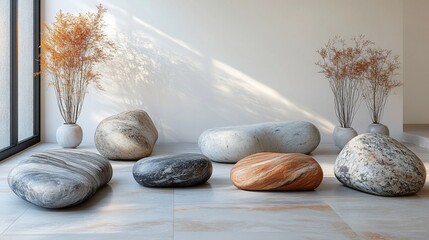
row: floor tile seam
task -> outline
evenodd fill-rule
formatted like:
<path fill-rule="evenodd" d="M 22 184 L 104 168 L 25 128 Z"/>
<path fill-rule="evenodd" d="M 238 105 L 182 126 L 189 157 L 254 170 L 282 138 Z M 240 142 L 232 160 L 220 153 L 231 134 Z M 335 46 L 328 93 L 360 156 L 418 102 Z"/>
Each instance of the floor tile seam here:
<path fill-rule="evenodd" d="M 352 227 L 352 225 L 347 222 L 335 208 L 335 207 L 330 204 L 327 200 L 328 199 L 322 199 L 323 202 L 331 208 L 333 212 L 347 227 L 351 229 L 353 233 L 361 239 L 362 237 L 357 230 Z"/>
<path fill-rule="evenodd" d="M 172 218 L 172 239 L 175 239 L 175 228 L 176 218 L 175 214 L 176 210 L 175 212 L 176 206 L 176 189 L 173 189 L 173 199 L 172 206 L 173 204 L 172 211 L 173 211 L 172 216 L 173 220 Z"/>
<path fill-rule="evenodd" d="M 27 207 L 24 211 L 23 210 L 21 214 L 18 215 L 20 216 L 17 216 L 9 226 L 1 233 L 0 232 L 0 236 L 6 235 L 10 228 L 25 214 L 32 206 L 27 206 Z"/>

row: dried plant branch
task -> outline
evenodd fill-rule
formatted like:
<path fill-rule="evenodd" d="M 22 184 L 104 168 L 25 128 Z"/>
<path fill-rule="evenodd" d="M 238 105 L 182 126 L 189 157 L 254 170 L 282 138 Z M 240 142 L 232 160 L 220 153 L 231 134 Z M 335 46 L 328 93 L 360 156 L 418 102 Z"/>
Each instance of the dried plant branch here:
<path fill-rule="evenodd" d="M 392 55 L 390 50 L 375 48 L 370 48 L 366 50 L 366 54 L 368 69 L 365 73 L 365 81 L 363 85 L 363 91 L 362 93 L 371 117 L 373 123 L 380 123 L 387 99 L 392 89 L 401 86 L 402 83 L 392 78 L 397 75 L 395 71 L 400 68 L 399 55 L 393 56 Z"/>
<path fill-rule="evenodd" d="M 347 46 L 345 40 L 337 36 L 329 40 L 327 44 L 317 52 L 321 57 L 323 59 L 315 64 L 322 68 L 321 72 L 328 79 L 331 89 L 334 95 L 335 111 L 336 115 L 341 127 L 346 128 L 351 127 L 353 120 L 361 101 L 361 94 L 364 74 L 367 69 L 367 62 L 365 58 L 365 50 L 374 43 L 364 39 L 364 36 L 355 37 L 351 39 L 354 44 L 353 46 Z"/>
<path fill-rule="evenodd" d="M 112 53 L 115 49 L 114 44 L 108 39 L 103 30 L 105 26 L 103 19 L 106 9 L 101 4 L 97 6 L 97 12 L 93 13 L 89 12 L 85 14 L 74 15 L 60 11 L 56 16 L 54 23 L 51 26 L 44 24 L 41 41 L 41 53 L 40 58 L 41 72 L 35 74 L 52 75 L 50 85 L 54 86 L 58 106 L 65 123 L 76 123 L 81 111 L 88 85 L 94 84 L 96 88 L 102 90 L 99 80 L 101 75 L 94 70 L 95 64 L 106 61 L 112 58 Z"/>

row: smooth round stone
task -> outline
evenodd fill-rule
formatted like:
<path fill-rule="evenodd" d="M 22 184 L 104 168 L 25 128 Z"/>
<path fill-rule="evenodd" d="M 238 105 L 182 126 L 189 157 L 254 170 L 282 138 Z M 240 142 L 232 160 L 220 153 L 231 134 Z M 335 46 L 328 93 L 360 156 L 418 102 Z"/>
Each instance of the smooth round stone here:
<path fill-rule="evenodd" d="M 272 122 L 249 125 L 230 127 L 224 127 L 209 129 L 205 131 L 200 135 L 198 143 L 201 152 L 213 161 L 229 163 L 235 163 L 239 160 L 254 153 L 263 152 L 296 153 L 303 153 L 307 154 L 311 152 L 317 147 L 320 142 L 320 132 L 312 123 L 305 121 L 288 121 L 286 122 Z"/>
<path fill-rule="evenodd" d="M 266 190 L 287 191 L 314 190 L 319 186 L 323 178 L 323 172 L 319 164 L 311 157 L 307 155 L 298 153 L 290 153 L 286 154 L 282 153 L 276 153 L 265 152 L 261 153 L 257 153 L 244 158 L 236 163 L 232 168 L 230 176 L 232 183 L 238 188 L 243 190 L 268 191 Z"/>
<path fill-rule="evenodd" d="M 205 156 L 201 154 L 191 153 L 184 153 L 186 154 L 169 155 L 155 156 L 142 159 L 135 163 L 133 170 L 133 175 L 136 181 L 141 185 L 148 187 L 188 187 L 204 183 L 211 177 L 212 171 L 212 165 L 210 160 Z"/>
<path fill-rule="evenodd" d="M 93 196 L 100 187 L 108 183 L 112 176 L 112 168 L 108 160 L 95 153 L 79 150 L 70 149 L 68 150 L 60 150 L 50 151 L 33 155 L 22 161 L 10 171 L 8 178 L 9 186 L 16 195 L 25 200 L 38 206 L 46 208 L 60 208 L 73 206 L 83 202 Z"/>
<path fill-rule="evenodd" d="M 334 172 L 336 177 L 340 182 L 349 187 L 357 190 L 372 194 L 384 196 L 395 196 L 408 195 L 416 193 L 422 189 L 425 183 L 426 177 L 426 170 L 422 161 L 409 149 L 394 139 L 385 135 L 370 133 L 366 133 L 358 136 L 351 140 L 343 149 L 337 157 L 334 167 Z"/>
<path fill-rule="evenodd" d="M 109 159 L 122 160 L 137 160 L 151 155 L 156 141 L 158 137 L 157 129 L 149 116 L 144 110 L 134 110 L 132 111 L 123 112 L 107 118 L 100 122 L 95 132 L 95 145 L 100 154 Z"/>

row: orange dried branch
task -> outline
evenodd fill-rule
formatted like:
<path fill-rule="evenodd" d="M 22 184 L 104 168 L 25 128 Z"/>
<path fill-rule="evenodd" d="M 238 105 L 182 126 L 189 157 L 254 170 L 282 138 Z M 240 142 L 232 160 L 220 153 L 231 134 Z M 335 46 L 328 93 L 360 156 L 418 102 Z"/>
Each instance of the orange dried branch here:
<path fill-rule="evenodd" d="M 316 63 L 322 70 L 320 71 L 328 80 L 334 95 L 335 111 L 341 127 L 351 127 L 352 122 L 360 103 L 360 99 L 364 73 L 366 72 L 368 64 L 366 62 L 364 54 L 366 49 L 373 44 L 372 42 L 364 39 L 364 36 L 355 37 L 351 39 L 353 46 L 347 46 L 346 41 L 338 36 L 331 38 L 324 47 L 317 51 L 322 59 Z"/>
<path fill-rule="evenodd" d="M 399 56 L 397 55 L 393 56 L 391 50 L 376 48 L 370 48 L 366 50 L 368 69 L 365 73 L 365 82 L 363 86 L 363 95 L 373 123 L 380 123 L 384 110 L 387 99 L 392 89 L 400 86 L 403 84 L 393 77 L 397 75 L 396 70 L 400 69 Z"/>
<path fill-rule="evenodd" d="M 80 113 L 87 89 L 88 85 L 92 84 L 98 89 L 102 89 L 100 82 L 100 74 L 94 71 L 94 66 L 98 63 L 109 60 L 113 57 L 112 52 L 116 49 L 113 43 L 108 39 L 103 30 L 106 26 L 102 18 L 107 11 L 101 4 L 97 6 L 97 12 L 74 15 L 70 13 L 64 13 L 60 10 L 51 26 L 46 24 L 44 25 L 41 39 L 41 51 L 40 60 L 41 70 L 38 74 L 43 74 L 42 77 L 53 76 L 48 85 L 54 86 L 58 104 L 62 116 L 66 123 L 76 123 Z"/>
<path fill-rule="evenodd" d="M 322 68 L 321 72 L 329 81 L 332 90 L 334 94 L 335 109 L 337 117 L 342 127 L 349 127 L 356 111 L 356 105 L 359 101 L 360 96 L 362 95 L 371 114 L 371 118 L 374 123 L 379 123 L 381 119 L 387 99 L 392 89 L 401 86 L 402 83 L 392 78 L 396 75 L 396 70 L 400 68 L 399 56 L 392 56 L 391 51 L 385 49 L 373 48 L 374 43 L 364 38 L 362 35 L 351 39 L 354 44 L 354 47 L 347 47 L 345 40 L 339 37 L 335 37 L 328 41 L 323 48 L 317 51 L 322 59 L 315 64 Z"/>

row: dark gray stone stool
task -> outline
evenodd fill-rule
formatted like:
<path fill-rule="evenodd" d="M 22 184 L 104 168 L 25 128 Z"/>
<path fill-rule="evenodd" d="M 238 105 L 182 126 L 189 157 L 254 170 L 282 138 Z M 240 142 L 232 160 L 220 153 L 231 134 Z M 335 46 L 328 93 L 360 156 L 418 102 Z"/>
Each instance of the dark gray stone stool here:
<path fill-rule="evenodd" d="M 169 155 L 155 156 L 142 159 L 135 163 L 133 170 L 133 175 L 136 181 L 140 184 L 147 187 L 185 187 L 192 186 L 204 183 L 211 177 L 212 171 L 212 165 L 210 160 L 205 156 L 201 154 L 191 153 L 184 153 L 186 154 Z"/>

